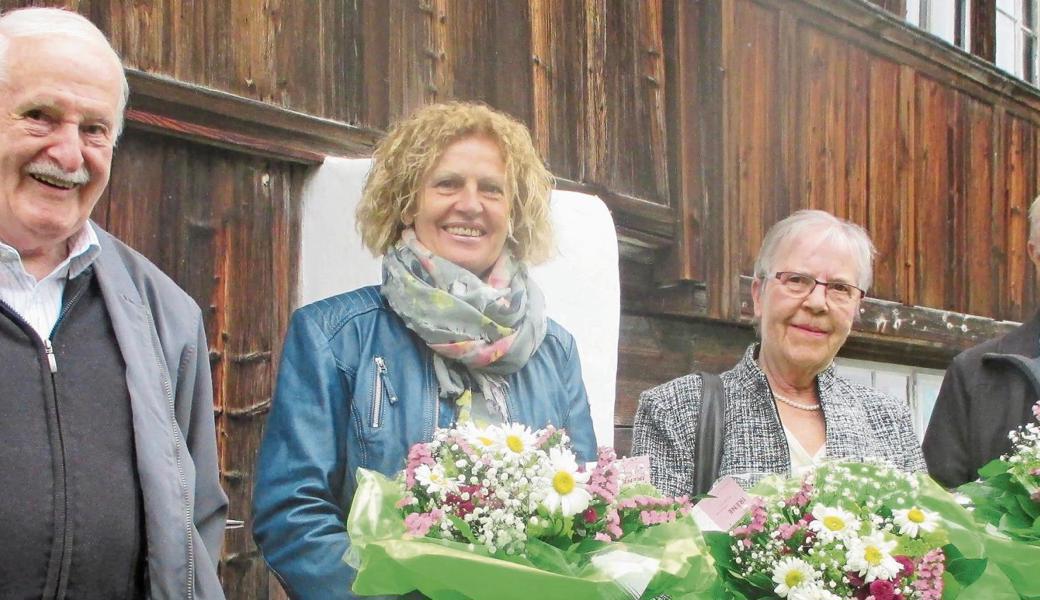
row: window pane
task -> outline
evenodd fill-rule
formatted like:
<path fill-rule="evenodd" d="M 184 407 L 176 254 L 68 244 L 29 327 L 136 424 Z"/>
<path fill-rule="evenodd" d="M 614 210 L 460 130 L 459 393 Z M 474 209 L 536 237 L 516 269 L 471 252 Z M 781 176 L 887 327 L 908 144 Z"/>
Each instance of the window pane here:
<path fill-rule="evenodd" d="M 997 0 L 996 6 L 999 11 L 1002 11 L 1012 16 L 1016 16 L 1016 4 L 1014 0 Z"/>
<path fill-rule="evenodd" d="M 928 30 L 939 37 L 950 43 L 954 43 L 955 22 L 956 18 L 956 7 L 955 3 L 951 1 L 945 2 L 932 2 L 929 7 L 929 21 Z"/>
<path fill-rule="evenodd" d="M 1020 74 L 1015 72 L 1016 60 L 1015 40 L 1017 32 L 1017 28 L 1015 22 L 1004 14 L 996 14 L 995 65 L 1013 74 Z"/>
<path fill-rule="evenodd" d="M 921 4 L 922 0 L 908 0 L 906 4 L 906 20 L 911 24 L 919 27 L 923 26 L 920 22 L 921 10 Z"/>

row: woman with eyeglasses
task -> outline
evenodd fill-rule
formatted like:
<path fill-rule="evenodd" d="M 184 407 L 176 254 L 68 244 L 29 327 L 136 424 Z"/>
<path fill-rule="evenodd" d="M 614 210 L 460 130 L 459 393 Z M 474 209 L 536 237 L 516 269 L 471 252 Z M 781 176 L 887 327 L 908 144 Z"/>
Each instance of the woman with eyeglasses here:
<path fill-rule="evenodd" d="M 706 403 L 720 416 L 701 424 L 702 374 L 687 375 L 642 393 L 635 421 L 633 455 L 650 455 L 652 482 L 667 495 L 700 495 L 715 478 L 730 475 L 746 486 L 769 474 L 796 475 L 824 459 L 883 459 L 906 471 L 922 471 L 926 468 L 907 404 L 873 389 L 847 381 L 836 373 L 832 361 L 848 337 L 862 299 L 871 282 L 875 250 L 866 232 L 859 226 L 819 210 L 801 210 L 775 224 L 766 234 L 756 261 L 752 296 L 759 341 L 751 345 L 736 366 L 721 375 L 721 389 Z M 698 430 L 722 438 L 719 445 L 697 444 Z M 703 429 L 712 420 L 720 427 Z"/>

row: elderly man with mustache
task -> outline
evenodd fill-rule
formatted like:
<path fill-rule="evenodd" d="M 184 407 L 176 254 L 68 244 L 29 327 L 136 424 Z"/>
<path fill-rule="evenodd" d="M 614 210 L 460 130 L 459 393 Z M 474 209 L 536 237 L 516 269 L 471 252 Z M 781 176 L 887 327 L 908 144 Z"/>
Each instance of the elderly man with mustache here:
<path fill-rule="evenodd" d="M 760 341 L 750 346 L 734 368 L 722 374 L 718 392 L 705 392 L 707 378 L 698 373 L 685 376 L 642 393 L 635 423 L 632 453 L 650 455 L 652 482 L 667 495 L 705 493 L 718 476 L 731 475 L 747 486 L 768 474 L 796 475 L 825 458 L 883 459 L 906 471 L 924 471 L 925 463 L 912 426 L 910 406 L 873 389 L 848 382 L 836 373 L 832 361 L 848 336 L 861 301 L 872 280 L 873 245 L 863 228 L 819 210 L 801 210 L 777 223 L 766 234 L 757 259 L 752 294 Z M 711 406 L 718 419 L 710 419 L 703 407 Z M 704 444 L 706 434 L 716 437 L 718 444 Z M 716 421 L 705 429 L 703 421 Z M 713 402 L 704 403 L 709 393 Z"/>
<path fill-rule="evenodd" d="M 8 12 L 0 18 L 0 423 L 0 488 L 7 492 L 0 506 L 0 598 L 223 598 L 216 570 L 228 502 L 219 484 L 207 344 L 199 307 L 155 266 L 87 219 L 109 180 L 114 145 L 121 131 L 128 88 L 121 62 L 102 33 L 84 17 L 63 10 L 34 8 Z"/>

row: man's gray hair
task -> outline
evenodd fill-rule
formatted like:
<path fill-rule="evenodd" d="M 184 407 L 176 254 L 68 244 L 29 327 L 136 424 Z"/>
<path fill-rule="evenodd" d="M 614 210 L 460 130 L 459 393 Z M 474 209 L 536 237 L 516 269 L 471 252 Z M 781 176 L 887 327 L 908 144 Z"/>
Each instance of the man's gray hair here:
<path fill-rule="evenodd" d="M 35 37 L 45 38 L 56 36 L 63 36 L 102 45 L 109 50 L 118 64 L 122 62 L 104 34 L 89 20 L 74 12 L 58 8 L 31 7 L 9 11 L 0 16 L 0 84 L 7 80 L 7 54 L 12 39 Z M 121 69 L 122 91 L 115 127 L 116 138 L 122 132 L 125 108 L 129 97 L 129 88 L 125 73 Z"/>
<path fill-rule="evenodd" d="M 876 250 L 866 231 L 860 226 L 821 210 L 800 210 L 773 225 L 766 234 L 754 266 L 755 278 L 764 281 L 773 275 L 773 265 L 776 261 L 778 251 L 785 241 L 809 233 L 824 233 L 824 239 L 835 240 L 846 245 L 856 260 L 857 281 L 856 285 L 865 291 L 869 289 L 873 278 L 872 269 Z"/>
<path fill-rule="evenodd" d="M 1040 246 L 1040 196 L 1038 196 L 1033 200 L 1028 213 L 1030 226 L 1029 231 L 1029 241 L 1033 243 L 1036 246 Z"/>

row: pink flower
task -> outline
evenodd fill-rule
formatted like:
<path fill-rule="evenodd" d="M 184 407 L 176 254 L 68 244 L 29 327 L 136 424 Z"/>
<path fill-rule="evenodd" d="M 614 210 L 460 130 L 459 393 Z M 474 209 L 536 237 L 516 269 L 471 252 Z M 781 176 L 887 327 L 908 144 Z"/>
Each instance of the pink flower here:
<path fill-rule="evenodd" d="M 1034 415 L 1037 420 L 1040 420 L 1040 401 L 1038 401 L 1032 406 L 1032 411 Z"/>
<path fill-rule="evenodd" d="M 411 489 L 415 484 L 415 478 L 414 474 L 417 467 L 424 464 L 431 466 L 435 465 L 429 445 L 425 443 L 417 443 L 410 448 L 408 454 L 405 472 L 406 478 L 406 488 Z"/>
<path fill-rule="evenodd" d="M 620 526 L 621 523 L 620 516 L 616 508 L 611 508 L 606 512 L 605 527 L 606 533 L 612 538 L 616 540 L 621 538 L 623 534 L 623 530 Z"/>
<path fill-rule="evenodd" d="M 945 556 L 941 549 L 934 549 L 919 560 L 917 568 L 918 578 L 913 582 L 914 588 L 919 592 L 921 600 L 937 600 L 941 598 L 943 588 L 942 575 L 945 569 L 944 562 Z"/>
<path fill-rule="evenodd" d="M 797 493 L 785 502 L 786 506 L 802 508 L 806 506 L 809 502 L 811 500 L 813 488 L 812 484 L 806 479 Z"/>
<path fill-rule="evenodd" d="M 612 538 L 608 535 L 602 532 L 595 533 L 594 539 L 598 541 L 611 542 Z"/>
<path fill-rule="evenodd" d="M 781 538 L 785 541 L 789 540 L 797 533 L 802 529 L 798 524 L 782 524 L 777 528 Z"/>
<path fill-rule="evenodd" d="M 409 534 L 419 537 L 426 536 L 432 526 L 440 522 L 444 514 L 442 510 L 438 509 L 434 509 L 428 513 L 412 513 L 406 516 L 404 521 Z"/>

